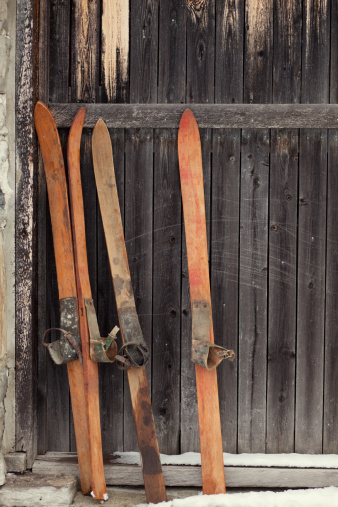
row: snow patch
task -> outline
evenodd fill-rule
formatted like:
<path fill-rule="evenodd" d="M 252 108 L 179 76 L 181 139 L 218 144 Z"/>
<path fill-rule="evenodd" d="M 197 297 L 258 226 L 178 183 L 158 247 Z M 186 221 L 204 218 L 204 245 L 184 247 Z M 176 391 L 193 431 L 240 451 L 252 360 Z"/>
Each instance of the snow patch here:
<path fill-rule="evenodd" d="M 327 488 L 302 490 L 289 490 L 281 492 L 258 492 L 238 493 L 206 496 L 193 496 L 183 499 L 176 499 L 168 502 L 156 503 L 157 507 L 186 507 L 190 506 L 199 507 L 337 507 L 338 503 L 338 488 L 332 487 Z M 146 507 L 153 506 L 156 504 L 140 504 L 136 507 Z"/>
<path fill-rule="evenodd" d="M 299 454 L 294 453 L 290 454 L 234 454 L 224 453 L 224 466 L 262 467 L 303 468 L 321 468 L 330 469 L 328 468 L 338 469 L 338 455 L 321 455 Z M 200 453 L 189 452 L 179 455 L 170 455 L 160 454 L 162 465 L 184 465 L 201 466 L 201 458 Z M 114 463 L 131 464 L 141 465 L 140 456 L 138 452 L 122 452 L 120 453 L 114 453 Z"/>

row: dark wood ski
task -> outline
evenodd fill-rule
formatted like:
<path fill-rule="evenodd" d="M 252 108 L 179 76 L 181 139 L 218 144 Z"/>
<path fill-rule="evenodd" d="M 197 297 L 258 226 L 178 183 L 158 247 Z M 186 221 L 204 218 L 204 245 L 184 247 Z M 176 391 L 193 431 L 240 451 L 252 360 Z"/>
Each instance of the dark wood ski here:
<path fill-rule="evenodd" d="M 195 364 L 200 440 L 203 494 L 225 493 L 225 483 L 220 415 L 216 367 L 224 358 L 233 359 L 234 353 L 214 344 L 210 288 L 206 225 L 204 191 L 201 147 L 199 130 L 193 113 L 187 108 L 181 119 L 178 136 L 178 151 L 185 229 L 188 265 L 192 318 L 192 359 Z"/>
<path fill-rule="evenodd" d="M 68 203 L 68 195 L 63 156 L 57 128 L 51 113 L 43 102 L 37 102 L 34 113 L 35 123 L 43 160 L 46 178 L 51 220 L 59 292 L 62 335 L 61 339 L 51 344 L 44 342 L 55 362 L 59 364 L 67 363 L 68 374 L 78 457 L 81 486 L 83 494 L 90 494 L 92 487 L 92 475 L 90 453 L 88 422 L 83 367 L 79 359 L 72 360 L 77 356 L 74 352 L 74 348 L 80 356 L 79 344 L 76 339 L 79 334 L 77 295 L 70 217 Z"/>
<path fill-rule="evenodd" d="M 86 109 L 82 107 L 76 115 L 72 123 L 69 134 L 67 155 L 68 165 L 68 175 L 72 225 L 75 267 L 79 313 L 79 322 L 82 350 L 85 396 L 88 419 L 89 442 L 92 478 L 92 497 L 97 500 L 107 500 L 108 497 L 104 474 L 101 434 L 99 398 L 99 382 L 97 362 L 92 361 L 90 357 L 90 337 L 86 307 L 89 307 L 94 320 L 96 316 L 93 303 L 89 277 L 86 242 L 83 198 L 80 167 L 80 148 L 81 138 Z M 114 359 L 116 354 L 112 354 Z"/>
<path fill-rule="evenodd" d="M 136 310 L 125 244 L 115 177 L 111 142 L 108 130 L 104 122 L 100 119 L 96 124 L 93 133 L 92 144 L 95 178 L 113 282 L 123 344 L 123 354 L 118 359 L 127 369 L 133 412 L 136 428 L 138 443 L 142 459 L 143 473 L 147 502 L 158 503 L 166 500 L 166 493 L 159 453 L 146 373 L 144 365 L 148 356 L 146 345 L 144 341 Z"/>

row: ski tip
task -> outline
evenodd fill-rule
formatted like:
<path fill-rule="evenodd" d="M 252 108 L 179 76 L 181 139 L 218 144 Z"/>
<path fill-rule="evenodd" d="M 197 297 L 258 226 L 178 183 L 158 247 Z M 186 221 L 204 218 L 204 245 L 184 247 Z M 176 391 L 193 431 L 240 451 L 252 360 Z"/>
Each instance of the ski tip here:
<path fill-rule="evenodd" d="M 34 113 L 35 117 L 38 115 L 45 113 L 52 115 L 45 103 L 39 100 L 36 104 L 34 109 Z"/>
<path fill-rule="evenodd" d="M 187 108 L 182 115 L 179 126 L 180 128 L 184 128 L 186 127 L 193 122 L 197 124 L 195 117 L 192 111 L 188 108 Z"/>
<path fill-rule="evenodd" d="M 106 130 L 107 128 L 106 123 L 100 118 L 99 118 L 96 123 L 94 129 L 94 130 L 97 129 L 99 130 L 102 129 Z"/>
<path fill-rule="evenodd" d="M 41 101 L 38 101 L 35 106 L 34 111 L 34 116 L 35 124 L 38 134 L 40 130 L 42 133 L 43 131 L 43 126 L 47 127 L 57 129 L 57 127 L 53 116 L 46 104 Z"/>
<path fill-rule="evenodd" d="M 108 133 L 108 137 L 109 136 L 109 132 L 106 123 L 100 118 L 99 118 L 95 125 L 94 129 L 93 130 L 93 134 L 92 136 L 93 140 L 94 140 L 96 136 L 102 136 Z"/>
<path fill-rule="evenodd" d="M 79 109 L 74 117 L 71 127 L 71 128 L 76 124 L 81 125 L 83 128 L 83 125 L 86 113 L 86 106 L 85 108 L 84 106 Z"/>

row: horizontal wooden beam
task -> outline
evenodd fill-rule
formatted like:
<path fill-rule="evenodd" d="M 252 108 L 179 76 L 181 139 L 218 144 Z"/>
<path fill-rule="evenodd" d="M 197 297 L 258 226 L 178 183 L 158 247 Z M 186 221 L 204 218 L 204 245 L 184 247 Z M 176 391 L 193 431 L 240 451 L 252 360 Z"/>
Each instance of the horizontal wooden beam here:
<path fill-rule="evenodd" d="M 195 115 L 200 128 L 326 128 L 338 128 L 338 104 L 203 104 L 190 104 L 189 107 Z M 115 128 L 178 128 L 180 119 L 187 105 L 167 104 L 85 104 L 87 112 L 84 127 L 93 128 L 97 120 L 101 118 L 105 121 L 108 127 Z M 72 103 L 64 104 L 49 103 L 49 107 L 53 114 L 58 127 L 69 127 L 77 111 L 83 104 Z"/>
<path fill-rule="evenodd" d="M 301 468 L 263 467 L 224 466 L 227 487 L 238 487 L 253 488 L 257 487 L 276 488 L 321 487 L 338 486 L 338 469 Z M 53 453 L 49 452 L 44 456 L 38 456 L 33 467 L 33 473 L 50 475 L 67 474 L 78 474 L 78 467 L 76 453 Z M 114 456 L 105 458 L 105 475 L 107 486 L 143 486 L 142 471 L 140 465 L 114 464 Z M 165 482 L 166 486 L 183 487 L 201 487 L 201 467 L 189 465 L 162 465 Z"/>

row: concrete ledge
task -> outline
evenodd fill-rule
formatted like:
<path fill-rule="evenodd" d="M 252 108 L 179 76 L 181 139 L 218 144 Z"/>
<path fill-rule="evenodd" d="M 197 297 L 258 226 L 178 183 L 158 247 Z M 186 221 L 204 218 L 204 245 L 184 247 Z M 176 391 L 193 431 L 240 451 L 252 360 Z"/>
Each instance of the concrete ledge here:
<path fill-rule="evenodd" d="M 43 475 L 38 476 L 31 473 L 26 473 L 19 476 L 8 474 L 5 485 L 0 488 L 0 503 L 1 507 L 24 507 L 51 506 L 55 507 L 60 506 L 66 507 L 71 505 L 77 491 L 77 476 L 60 474 L 56 477 Z"/>

